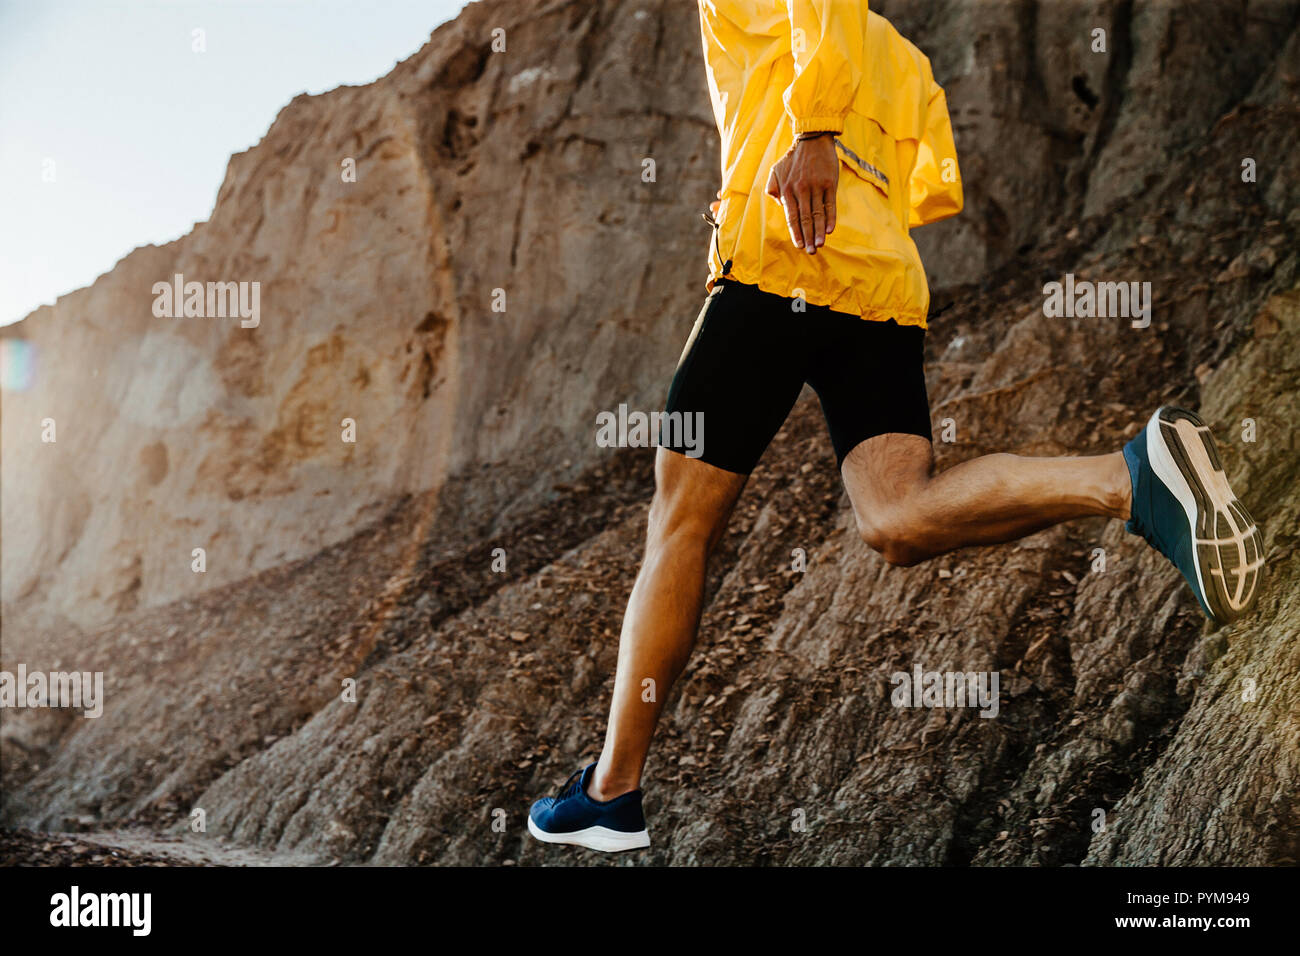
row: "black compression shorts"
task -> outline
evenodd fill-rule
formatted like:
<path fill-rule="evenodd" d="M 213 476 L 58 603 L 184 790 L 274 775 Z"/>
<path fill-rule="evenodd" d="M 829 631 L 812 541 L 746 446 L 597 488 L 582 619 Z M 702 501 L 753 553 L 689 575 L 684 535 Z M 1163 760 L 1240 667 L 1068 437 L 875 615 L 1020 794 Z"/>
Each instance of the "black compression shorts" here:
<path fill-rule="evenodd" d="M 929 409 L 923 370 L 924 328 L 871 320 L 805 303 L 799 312 L 793 300 L 724 278 L 712 288 L 690 334 L 670 386 L 659 444 L 734 473 L 749 474 L 791 411 L 806 381 L 818 393 L 839 466 L 857 443 L 884 433 L 914 434 L 931 440 Z M 693 428 L 671 427 L 675 412 L 703 425 L 702 441 Z"/>

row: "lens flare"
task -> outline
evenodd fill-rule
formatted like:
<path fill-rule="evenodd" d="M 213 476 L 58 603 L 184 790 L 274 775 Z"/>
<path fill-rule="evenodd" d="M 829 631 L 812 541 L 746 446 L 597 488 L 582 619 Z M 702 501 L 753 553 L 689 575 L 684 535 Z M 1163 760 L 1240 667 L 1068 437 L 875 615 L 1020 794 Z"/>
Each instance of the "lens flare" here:
<path fill-rule="evenodd" d="M 7 391 L 24 391 L 30 387 L 34 376 L 35 349 L 29 342 L 19 339 L 2 339 L 0 343 L 0 389 Z"/>

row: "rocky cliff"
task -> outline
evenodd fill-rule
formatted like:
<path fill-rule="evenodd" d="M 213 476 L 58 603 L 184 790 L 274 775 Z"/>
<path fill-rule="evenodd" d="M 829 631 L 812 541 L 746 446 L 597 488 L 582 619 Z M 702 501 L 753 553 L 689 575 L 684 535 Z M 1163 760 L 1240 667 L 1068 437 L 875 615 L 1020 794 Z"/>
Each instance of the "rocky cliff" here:
<path fill-rule="evenodd" d="M 234 157 L 210 220 L 173 244 L 139 249 L 94 283 L 2 332 L 34 346 L 38 373 L 30 390 L 3 395 L 3 668 L 104 671 L 105 716 L 91 721 L 61 710 L 3 712 L 3 822 L 52 830 L 141 824 L 176 833 L 202 808 L 206 835 L 296 859 L 436 863 L 544 862 L 561 854 L 528 841 L 525 808 L 599 748 L 621 611 L 635 573 L 652 480 L 650 451 L 601 449 L 593 440 L 598 410 L 656 407 L 700 302 L 708 233 L 698 218 L 718 186 L 717 142 L 706 97 L 694 4 L 685 1 L 481 2 L 376 84 L 294 99 L 255 148 Z M 1300 848 L 1295 797 L 1300 749 L 1296 704 L 1300 374 L 1299 164 L 1292 146 L 1300 107 L 1300 2 L 873 3 L 930 55 L 951 107 L 968 203 L 961 217 L 917 233 L 940 307 L 927 344 L 935 432 L 948 419 L 956 441 L 937 443 L 940 467 L 996 449 L 1046 455 L 1115 450 L 1161 401 L 1198 408 L 1222 435 L 1226 468 L 1264 527 L 1270 570 L 1258 612 L 1228 629 L 1209 630 L 1177 575 L 1115 523 L 1077 522 L 1007 547 L 970 550 L 911 569 L 889 568 L 856 539 L 815 400 L 806 395 L 753 477 L 715 562 L 697 655 L 670 703 L 648 771 L 653 849 L 636 859 L 667 863 L 1006 864 L 1294 863 Z M 891 673 L 924 670 L 999 671 L 1000 714 L 891 707 Z M 1042 285 L 1065 276 L 1152 283 L 1152 322 L 1044 316 Z M 154 282 L 260 282 L 260 321 L 154 315 Z"/>

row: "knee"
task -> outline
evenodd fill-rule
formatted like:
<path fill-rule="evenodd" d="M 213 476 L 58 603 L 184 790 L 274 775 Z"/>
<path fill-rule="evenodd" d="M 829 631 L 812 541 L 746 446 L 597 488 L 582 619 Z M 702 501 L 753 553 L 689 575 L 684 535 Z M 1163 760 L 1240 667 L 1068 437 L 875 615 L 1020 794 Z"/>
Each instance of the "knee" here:
<path fill-rule="evenodd" d="M 651 503 L 647 530 L 648 546 L 710 551 L 720 537 L 724 526 L 711 511 L 685 496 L 664 494 L 657 491 Z"/>
<path fill-rule="evenodd" d="M 873 515 L 869 518 L 858 517 L 857 524 L 860 537 L 873 550 L 880 554 L 885 561 L 892 566 L 909 567 L 919 563 L 929 556 L 922 529 L 900 509 Z"/>

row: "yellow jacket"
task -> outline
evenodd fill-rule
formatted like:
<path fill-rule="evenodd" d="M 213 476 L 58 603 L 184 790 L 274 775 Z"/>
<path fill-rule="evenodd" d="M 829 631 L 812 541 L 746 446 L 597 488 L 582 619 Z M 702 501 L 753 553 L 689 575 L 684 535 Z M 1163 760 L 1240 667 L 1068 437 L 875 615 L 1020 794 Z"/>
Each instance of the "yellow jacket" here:
<path fill-rule="evenodd" d="M 722 187 L 713 206 L 717 225 L 710 249 L 709 289 L 721 274 L 774 293 L 871 319 L 925 327 L 929 303 L 928 283 L 909 229 L 956 214 L 964 202 L 944 90 L 934 81 L 928 58 L 880 16 L 867 10 L 867 0 L 698 0 L 708 81 L 722 148 Z M 768 173 L 800 132 L 834 131 L 841 161 L 835 230 L 814 256 L 795 248 L 780 203 L 764 193 Z"/>

